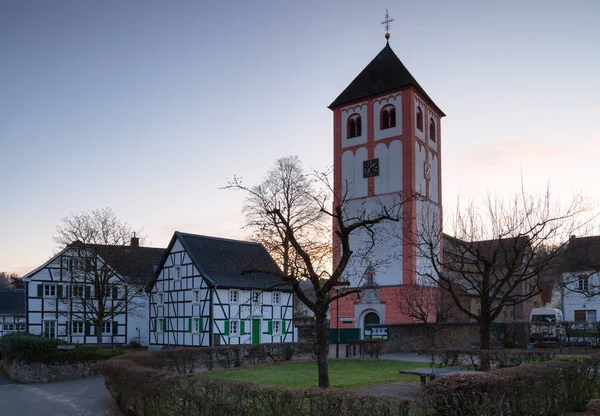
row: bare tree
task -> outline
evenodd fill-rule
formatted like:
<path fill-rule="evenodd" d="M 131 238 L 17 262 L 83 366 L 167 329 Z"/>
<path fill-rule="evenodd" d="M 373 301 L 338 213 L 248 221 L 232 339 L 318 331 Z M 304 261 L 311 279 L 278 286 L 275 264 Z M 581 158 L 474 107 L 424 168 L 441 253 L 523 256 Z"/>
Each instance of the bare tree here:
<path fill-rule="evenodd" d="M 351 259 L 358 258 L 367 259 L 370 250 L 377 242 L 378 224 L 388 221 L 400 222 L 403 199 L 399 194 L 393 203 L 381 204 L 376 208 L 348 207 L 347 195 L 335 198 L 327 173 L 306 174 L 297 157 L 286 157 L 278 160 L 274 169 L 269 172 L 264 182 L 257 186 L 245 186 L 240 178 L 234 177 L 225 188 L 244 191 L 247 196 L 244 209 L 248 217 L 248 226 L 252 228 L 280 262 L 281 268 L 280 278 L 291 285 L 296 295 L 314 313 L 317 332 L 314 351 L 317 358 L 319 387 L 329 387 L 328 358 L 329 349 L 327 317 L 331 302 L 349 295 L 359 293 L 358 283 L 340 290 L 333 290 L 345 279 L 352 278 L 359 279 L 363 277 L 354 275 L 347 270 Z M 330 247 L 323 251 L 325 241 L 333 234 L 334 238 L 333 245 L 340 252 L 334 259 L 331 267 Z M 361 249 L 351 246 L 351 237 L 361 234 L 372 244 L 361 245 Z M 312 296 L 308 296 L 301 284 L 306 281 L 310 282 Z"/>
<path fill-rule="evenodd" d="M 430 221 L 434 216 L 429 213 L 421 215 L 422 223 L 414 241 L 419 255 L 428 260 L 431 267 L 417 271 L 423 277 L 429 279 L 449 294 L 458 309 L 466 316 L 476 321 L 479 327 L 480 346 L 483 351 L 491 348 L 491 324 L 505 308 L 520 305 L 540 293 L 538 279 L 554 266 L 564 254 L 569 235 L 583 230 L 590 224 L 591 218 L 584 216 L 588 208 L 584 200 L 577 196 L 565 206 L 554 200 L 548 189 L 541 197 L 528 196 L 523 191 L 506 204 L 499 199 L 489 196 L 481 208 L 472 203 L 463 211 L 458 207 L 455 219 L 452 223 L 454 236 L 434 232 Z M 488 354 L 482 354 L 482 369 L 489 369 L 490 363 Z M 432 224 L 439 224 L 439 219 L 434 219 Z"/>
<path fill-rule="evenodd" d="M 12 275 L 6 272 L 0 272 L 0 291 L 3 291 L 11 286 L 11 279 Z"/>
<path fill-rule="evenodd" d="M 442 294 L 436 286 L 410 285 L 402 290 L 398 290 L 394 298 L 396 304 L 401 313 L 411 318 L 416 322 L 422 323 L 425 327 L 429 342 L 430 348 L 443 347 L 439 338 L 447 323 L 450 318 L 454 308 L 454 304 L 442 298 Z"/>
<path fill-rule="evenodd" d="M 70 292 L 59 301 L 58 313 L 79 325 L 85 325 L 85 334 L 93 324 L 98 348 L 102 345 L 103 333 L 112 333 L 112 328 L 107 328 L 116 317 L 132 312 L 144 305 L 141 299 L 143 283 L 136 284 L 134 280 L 124 278 L 135 278 L 138 274 L 139 259 L 138 261 L 139 238 L 134 236 L 139 235 L 140 231 L 136 231 L 127 223 L 120 221 L 109 207 L 63 218 L 57 229 L 56 244 L 66 245 L 68 249 L 62 257 L 68 262 L 70 285 Z M 135 243 L 130 247 L 126 247 L 130 241 Z"/>

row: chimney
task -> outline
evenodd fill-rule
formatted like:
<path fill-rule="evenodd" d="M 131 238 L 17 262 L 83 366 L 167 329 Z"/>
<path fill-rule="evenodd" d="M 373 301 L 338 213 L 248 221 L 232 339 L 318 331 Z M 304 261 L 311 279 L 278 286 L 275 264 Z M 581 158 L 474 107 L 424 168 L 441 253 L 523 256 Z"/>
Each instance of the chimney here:
<path fill-rule="evenodd" d="M 138 248 L 139 246 L 139 238 L 138 238 L 134 236 L 134 237 L 131 238 L 130 245 L 131 248 Z"/>
<path fill-rule="evenodd" d="M 576 234 L 575 236 L 574 234 L 570 236 L 570 240 L 572 240 L 576 238 Z"/>

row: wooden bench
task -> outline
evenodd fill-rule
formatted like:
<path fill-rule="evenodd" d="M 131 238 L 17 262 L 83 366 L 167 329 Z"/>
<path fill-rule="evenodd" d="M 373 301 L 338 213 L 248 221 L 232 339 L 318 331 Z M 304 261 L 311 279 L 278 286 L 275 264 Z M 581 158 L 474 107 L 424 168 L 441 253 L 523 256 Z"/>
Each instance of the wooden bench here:
<path fill-rule="evenodd" d="M 410 369 L 404 370 L 400 370 L 399 373 L 402 374 L 419 375 L 420 379 L 421 387 L 425 385 L 427 381 L 426 378 L 429 377 L 430 381 L 438 377 L 441 377 L 458 374 L 486 374 L 485 372 L 465 370 L 462 369 L 462 366 L 450 366 L 452 367 L 430 368 L 432 367 Z"/>

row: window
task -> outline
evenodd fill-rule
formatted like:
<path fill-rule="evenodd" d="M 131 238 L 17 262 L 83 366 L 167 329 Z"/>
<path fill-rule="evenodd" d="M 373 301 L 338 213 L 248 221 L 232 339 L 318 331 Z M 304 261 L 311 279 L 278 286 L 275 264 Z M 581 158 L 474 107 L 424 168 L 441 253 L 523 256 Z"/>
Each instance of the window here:
<path fill-rule="evenodd" d="M 273 305 L 277 305 L 280 304 L 280 293 L 278 292 L 273 292 L 272 295 L 272 303 Z"/>
<path fill-rule="evenodd" d="M 231 320 L 229 324 L 229 332 L 230 336 L 235 336 L 239 335 L 239 321 L 237 320 Z"/>
<path fill-rule="evenodd" d="M 257 291 L 253 291 L 252 294 L 252 303 L 255 304 L 260 304 L 261 302 L 261 293 Z"/>
<path fill-rule="evenodd" d="M 362 126 L 361 117 L 358 115 L 354 114 L 348 118 L 347 129 L 347 139 L 358 137 L 362 135 Z"/>
<path fill-rule="evenodd" d="M 381 130 L 392 128 L 396 127 L 396 115 L 395 106 L 389 105 L 383 108 L 381 112 Z"/>
<path fill-rule="evenodd" d="M 43 327 L 42 332 L 44 337 L 51 338 L 56 338 L 56 321 L 43 321 Z"/>
<path fill-rule="evenodd" d="M 196 303 L 200 303 L 200 291 L 198 290 L 194 290 L 193 293 L 193 302 Z"/>
<path fill-rule="evenodd" d="M 429 125 L 429 137 L 431 141 L 436 142 L 436 127 L 433 118 L 430 118 Z"/>
<path fill-rule="evenodd" d="M 278 335 L 276 334 L 281 334 L 281 321 L 277 320 L 276 320 L 272 322 L 273 328 L 273 334 Z"/>
<path fill-rule="evenodd" d="M 79 285 L 73 285 L 72 288 L 72 297 L 77 298 L 81 298 L 85 296 L 85 286 Z"/>
<path fill-rule="evenodd" d="M 44 287 L 44 297 L 56 297 L 57 287 L 57 285 L 53 284 L 45 284 Z"/>
<path fill-rule="evenodd" d="M 158 293 L 156 296 L 156 300 L 157 304 L 163 304 L 164 298 L 164 294 L 162 293 Z"/>
<path fill-rule="evenodd" d="M 15 327 L 14 323 L 4 323 L 3 326 L 3 330 L 6 331 L 14 331 Z"/>
<path fill-rule="evenodd" d="M 423 113 L 421 108 L 417 106 L 416 121 L 417 129 L 422 132 L 423 132 Z"/>
<path fill-rule="evenodd" d="M 575 322 L 596 322 L 597 320 L 597 315 L 596 310 L 575 310 L 574 313 Z"/>
<path fill-rule="evenodd" d="M 239 291 L 237 290 L 230 290 L 229 297 L 230 303 L 233 304 L 237 304 L 239 301 Z"/>
<path fill-rule="evenodd" d="M 181 277 L 181 273 L 180 266 L 175 266 L 174 269 L 175 270 L 175 274 L 174 279 L 180 279 Z"/>
<path fill-rule="evenodd" d="M 102 325 L 102 334 L 106 335 L 107 334 L 111 334 L 112 324 L 112 322 L 110 321 L 104 321 Z"/>
<path fill-rule="evenodd" d="M 85 330 L 85 326 L 83 321 L 72 321 L 71 323 L 71 327 L 72 327 L 71 331 L 73 335 L 80 335 L 84 334 Z"/>
<path fill-rule="evenodd" d="M 587 276 L 580 276 L 578 280 L 578 290 L 583 291 L 588 291 L 589 289 L 589 277 Z"/>

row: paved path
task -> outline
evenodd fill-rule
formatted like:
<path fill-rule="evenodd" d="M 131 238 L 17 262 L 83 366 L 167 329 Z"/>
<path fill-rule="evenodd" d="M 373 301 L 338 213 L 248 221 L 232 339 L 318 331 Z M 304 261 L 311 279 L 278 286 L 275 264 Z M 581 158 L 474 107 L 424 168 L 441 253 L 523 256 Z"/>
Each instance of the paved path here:
<path fill-rule="evenodd" d="M 84 379 L 61 382 L 32 384 L 12 384 L 7 380 L 0 380 L 0 415 L 7 416 L 38 416 L 42 415 L 55 416 L 119 416 L 118 412 L 114 407 L 113 401 L 105 387 L 103 377 Z"/>

